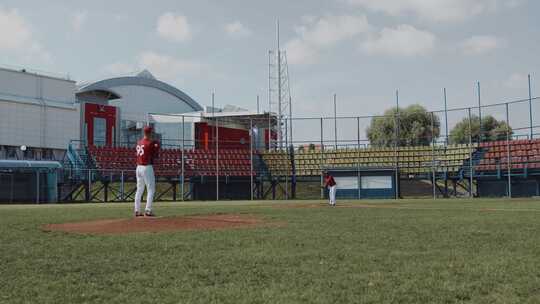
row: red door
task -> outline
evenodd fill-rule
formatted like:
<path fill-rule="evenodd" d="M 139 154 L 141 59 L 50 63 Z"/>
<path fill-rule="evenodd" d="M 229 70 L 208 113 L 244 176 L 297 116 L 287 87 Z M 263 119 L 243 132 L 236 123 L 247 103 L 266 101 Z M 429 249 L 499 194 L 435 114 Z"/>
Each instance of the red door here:
<path fill-rule="evenodd" d="M 89 103 L 85 103 L 84 109 L 87 141 L 88 145 L 96 145 L 103 146 L 101 145 L 112 146 L 114 135 L 114 131 L 116 124 L 116 115 L 117 111 L 116 107 Z"/>

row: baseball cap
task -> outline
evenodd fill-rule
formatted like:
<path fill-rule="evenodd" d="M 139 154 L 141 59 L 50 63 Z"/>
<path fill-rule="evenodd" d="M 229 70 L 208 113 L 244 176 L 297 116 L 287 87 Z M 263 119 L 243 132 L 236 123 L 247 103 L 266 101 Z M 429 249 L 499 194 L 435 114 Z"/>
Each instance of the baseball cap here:
<path fill-rule="evenodd" d="M 152 133 L 153 129 L 151 126 L 145 126 L 143 130 L 144 133 L 147 134 Z"/>

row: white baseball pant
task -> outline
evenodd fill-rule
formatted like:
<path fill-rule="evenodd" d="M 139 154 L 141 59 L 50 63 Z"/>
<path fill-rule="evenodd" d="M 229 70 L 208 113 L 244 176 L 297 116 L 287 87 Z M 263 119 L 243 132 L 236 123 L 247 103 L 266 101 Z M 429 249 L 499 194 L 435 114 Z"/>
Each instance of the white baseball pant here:
<path fill-rule="evenodd" d="M 329 204 L 331 205 L 335 205 L 336 203 L 336 185 L 329 187 Z"/>
<path fill-rule="evenodd" d="M 140 208 L 142 196 L 144 192 L 146 185 L 147 194 L 147 198 L 145 211 L 151 211 L 152 209 L 153 199 L 155 191 L 155 179 L 153 167 L 151 164 L 146 166 L 142 165 L 138 165 L 136 169 L 137 190 L 135 196 L 135 207 L 134 205 L 135 212 L 140 212 Z"/>

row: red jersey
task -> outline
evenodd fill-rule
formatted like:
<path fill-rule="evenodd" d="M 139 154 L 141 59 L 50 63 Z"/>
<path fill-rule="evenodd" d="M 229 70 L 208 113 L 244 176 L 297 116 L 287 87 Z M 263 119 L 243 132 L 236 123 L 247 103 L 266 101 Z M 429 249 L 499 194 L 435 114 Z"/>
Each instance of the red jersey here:
<path fill-rule="evenodd" d="M 155 159 L 157 159 L 159 155 L 159 148 L 160 150 L 159 142 L 144 138 L 137 143 L 136 149 L 137 161 L 136 159 L 137 165 L 152 165 Z"/>
<path fill-rule="evenodd" d="M 327 187 L 331 187 L 336 185 L 336 183 L 334 179 L 331 175 L 328 175 L 324 180 L 326 188 Z"/>

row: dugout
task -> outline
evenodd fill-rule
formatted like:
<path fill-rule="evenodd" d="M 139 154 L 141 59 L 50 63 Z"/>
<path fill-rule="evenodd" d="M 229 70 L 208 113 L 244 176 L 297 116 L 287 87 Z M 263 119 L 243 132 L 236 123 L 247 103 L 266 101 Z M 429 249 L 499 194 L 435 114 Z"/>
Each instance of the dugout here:
<path fill-rule="evenodd" d="M 33 161 L 11 160 L 0 160 L 0 203 L 54 203 L 58 202 L 58 172 L 62 167 L 60 163 L 55 161 Z"/>
<path fill-rule="evenodd" d="M 334 177 L 337 185 L 336 198 L 341 199 L 391 199 L 396 198 L 396 177 L 394 169 L 376 168 L 329 168 L 325 169 Z M 328 197 L 327 190 L 324 197 Z"/>
<path fill-rule="evenodd" d="M 216 194 L 219 190 L 219 200 L 248 200 L 251 198 L 250 189 L 251 189 L 250 182 L 250 177 L 238 177 L 220 176 L 218 182 L 218 186 L 216 186 L 216 180 L 215 176 L 198 176 L 190 178 L 191 195 L 193 200 L 216 200 L 217 195 Z"/>
<path fill-rule="evenodd" d="M 504 177 L 500 179 L 494 178 L 483 177 L 477 179 L 477 195 L 480 197 L 504 197 L 508 196 L 508 180 Z M 540 195 L 540 180 L 535 178 L 521 178 L 512 176 L 511 183 L 512 197 L 531 197 Z"/>

